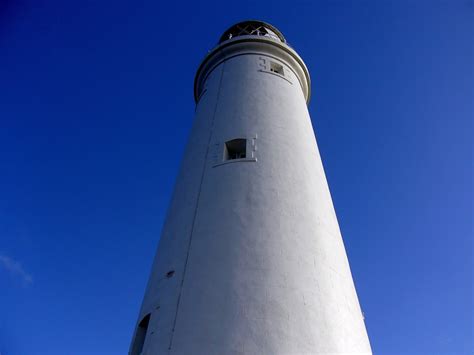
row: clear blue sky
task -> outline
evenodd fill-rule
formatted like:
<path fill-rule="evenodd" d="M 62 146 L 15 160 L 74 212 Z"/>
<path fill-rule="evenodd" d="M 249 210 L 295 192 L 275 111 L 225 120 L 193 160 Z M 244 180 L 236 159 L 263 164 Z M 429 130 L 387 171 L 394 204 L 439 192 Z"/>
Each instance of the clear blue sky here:
<path fill-rule="evenodd" d="M 472 177 L 474 1 L 378 1 L 235 1 L 231 2 L 127 1 L 4 0 L 0 2 L 0 351 L 2 355 L 40 355 L 126 354 L 194 112 L 193 79 L 197 66 L 225 29 L 237 21 L 250 18 L 264 19 L 278 27 L 305 60 L 312 75 L 313 92 L 310 110 L 371 341 L 375 354 L 474 354 L 473 342 Z"/>

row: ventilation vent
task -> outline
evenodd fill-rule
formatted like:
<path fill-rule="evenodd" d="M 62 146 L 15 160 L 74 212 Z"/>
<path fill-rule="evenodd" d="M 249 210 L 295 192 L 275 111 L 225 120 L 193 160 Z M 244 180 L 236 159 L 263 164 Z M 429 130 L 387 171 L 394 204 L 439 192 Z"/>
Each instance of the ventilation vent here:
<path fill-rule="evenodd" d="M 231 160 L 239 159 L 243 159 L 246 158 L 246 150 L 247 140 L 245 139 L 232 139 L 234 140 L 227 141 L 224 146 L 224 161 Z"/>
<path fill-rule="evenodd" d="M 144 344 L 148 329 L 150 318 L 150 314 L 147 314 L 142 320 L 139 324 L 138 327 L 136 331 L 135 337 L 130 355 L 141 355 L 142 353 Z"/>

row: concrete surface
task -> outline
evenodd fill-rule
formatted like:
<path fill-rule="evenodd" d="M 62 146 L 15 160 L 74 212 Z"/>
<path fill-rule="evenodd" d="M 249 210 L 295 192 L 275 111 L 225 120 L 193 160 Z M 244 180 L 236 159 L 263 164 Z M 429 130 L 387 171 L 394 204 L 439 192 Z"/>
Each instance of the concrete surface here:
<path fill-rule="evenodd" d="M 239 36 L 223 42 L 206 57 L 196 76 L 195 91 L 198 100 L 195 119 L 171 202 L 137 324 L 151 313 L 142 354 L 199 354 L 208 355 L 239 354 L 370 354 L 371 350 L 338 224 L 306 104 L 310 94 L 309 74 L 300 57 L 287 45 L 270 38 L 255 36 Z M 224 162 L 224 142 L 237 138 L 247 138 L 247 155 L 245 159 Z M 283 67 L 283 75 L 271 71 L 271 61 Z"/>

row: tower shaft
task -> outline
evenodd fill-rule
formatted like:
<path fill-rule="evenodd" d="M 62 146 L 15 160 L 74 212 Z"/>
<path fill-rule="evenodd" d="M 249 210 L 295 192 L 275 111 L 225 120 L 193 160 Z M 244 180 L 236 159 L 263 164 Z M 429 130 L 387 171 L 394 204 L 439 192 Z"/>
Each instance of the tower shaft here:
<path fill-rule="evenodd" d="M 195 82 L 196 110 L 195 119 L 162 233 L 131 347 L 130 354 L 287 354 L 370 353 L 370 346 L 347 258 L 306 104 L 309 99 L 309 74 L 299 55 L 285 43 L 282 34 L 268 24 L 252 21 L 231 27 L 224 35 L 219 45 L 206 57 L 198 71 Z"/>

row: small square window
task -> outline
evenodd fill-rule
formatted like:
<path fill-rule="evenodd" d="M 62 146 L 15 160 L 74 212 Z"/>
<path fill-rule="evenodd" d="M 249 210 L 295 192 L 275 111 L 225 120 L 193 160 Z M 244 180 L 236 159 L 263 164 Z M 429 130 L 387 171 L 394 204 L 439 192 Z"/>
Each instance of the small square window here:
<path fill-rule="evenodd" d="M 281 75 L 285 75 L 284 74 L 283 66 L 275 62 L 270 62 L 270 71 Z"/>
<path fill-rule="evenodd" d="M 246 150 L 247 140 L 245 139 L 232 139 L 234 140 L 227 141 L 224 146 L 224 161 L 231 160 L 239 159 L 243 159 L 246 158 Z"/>

